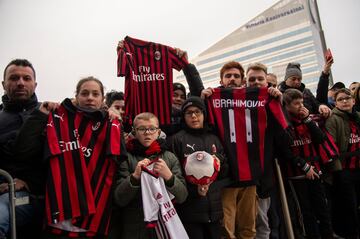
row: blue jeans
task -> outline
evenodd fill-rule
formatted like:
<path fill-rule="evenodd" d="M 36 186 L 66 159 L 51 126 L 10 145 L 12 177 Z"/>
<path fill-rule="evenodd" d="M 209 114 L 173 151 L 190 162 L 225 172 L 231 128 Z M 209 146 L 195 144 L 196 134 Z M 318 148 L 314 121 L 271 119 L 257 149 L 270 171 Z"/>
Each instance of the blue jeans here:
<path fill-rule="evenodd" d="M 270 235 L 271 231 L 269 224 L 268 212 L 270 207 L 271 200 L 270 197 L 266 197 L 268 198 L 259 198 L 258 205 L 258 212 L 256 220 L 256 239 L 268 239 Z"/>
<path fill-rule="evenodd" d="M 40 206 L 37 200 L 30 199 L 30 204 L 16 206 L 15 212 L 16 214 L 16 226 L 20 227 L 30 223 L 34 223 L 34 218 L 38 218 L 39 214 Z M 9 199 L 9 193 L 5 193 L 0 195 L 0 235 L 7 235 L 10 230 L 10 222 Z M 16 197 L 19 198 L 26 196 L 29 196 L 29 193 L 26 191 L 16 191 Z"/>

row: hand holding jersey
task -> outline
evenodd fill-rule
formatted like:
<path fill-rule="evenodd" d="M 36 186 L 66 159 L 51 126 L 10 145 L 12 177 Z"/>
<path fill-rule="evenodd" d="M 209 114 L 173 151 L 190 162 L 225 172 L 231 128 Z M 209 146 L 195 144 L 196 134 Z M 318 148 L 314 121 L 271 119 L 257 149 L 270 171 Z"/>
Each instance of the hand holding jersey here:
<path fill-rule="evenodd" d="M 60 104 L 55 102 L 48 102 L 46 101 L 44 102 L 40 105 L 39 110 L 43 113 L 47 115 L 51 112 L 57 109 L 58 107 L 59 109 Z"/>
<path fill-rule="evenodd" d="M 154 169 L 153 167 L 154 172 L 155 172 L 166 181 L 170 180 L 173 174 L 163 159 L 158 159 L 154 164 Z M 137 179 L 140 180 L 142 169 L 142 168 L 146 167 L 152 162 L 147 158 L 142 159 L 144 160 L 139 161 L 132 176 Z"/>
<path fill-rule="evenodd" d="M 171 171 L 163 159 L 160 158 L 155 162 L 153 170 L 157 173 L 158 173 L 160 177 L 164 178 L 165 181 L 167 181 L 171 179 L 172 175 L 173 175 Z"/>
<path fill-rule="evenodd" d="M 134 173 L 131 175 L 135 178 L 139 180 L 141 176 L 142 167 L 146 167 L 150 162 L 151 161 L 147 158 L 144 158 L 144 159 L 138 162 L 134 172 Z"/>
<path fill-rule="evenodd" d="M 313 166 L 310 166 L 310 168 L 308 172 L 306 172 L 306 178 L 310 180 L 312 180 L 319 179 L 320 177 L 318 173 L 317 173 L 315 169 L 317 169 Z"/>

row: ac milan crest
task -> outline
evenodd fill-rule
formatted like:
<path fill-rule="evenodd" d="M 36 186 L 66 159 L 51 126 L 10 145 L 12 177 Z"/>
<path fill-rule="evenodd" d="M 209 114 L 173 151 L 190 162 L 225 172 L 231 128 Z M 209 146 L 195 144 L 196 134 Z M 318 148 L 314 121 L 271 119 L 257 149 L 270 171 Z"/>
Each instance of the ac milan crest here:
<path fill-rule="evenodd" d="M 161 55 L 160 51 L 155 51 L 154 55 L 155 59 L 156 61 L 157 59 L 157 61 L 161 59 Z"/>

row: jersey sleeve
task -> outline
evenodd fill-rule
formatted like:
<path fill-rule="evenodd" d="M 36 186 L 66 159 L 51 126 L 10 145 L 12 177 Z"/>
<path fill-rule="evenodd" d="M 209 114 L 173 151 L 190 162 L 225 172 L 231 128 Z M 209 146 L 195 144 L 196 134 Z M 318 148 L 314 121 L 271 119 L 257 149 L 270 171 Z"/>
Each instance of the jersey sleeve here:
<path fill-rule="evenodd" d="M 110 120 L 107 122 L 109 126 L 108 127 L 107 146 L 108 144 L 107 153 L 109 155 L 120 155 L 120 151 L 121 133 L 121 123 L 116 119 L 115 119 L 111 121 Z"/>
<path fill-rule="evenodd" d="M 283 129 L 287 129 L 289 126 L 283 111 L 281 106 L 280 101 L 270 96 L 269 97 L 269 101 L 268 105 L 270 110 L 274 117 L 281 126 Z"/>
<path fill-rule="evenodd" d="M 215 110 L 212 103 L 213 99 L 217 97 L 218 93 L 218 89 L 214 89 L 213 95 L 207 98 L 206 99 L 206 103 L 208 116 L 207 117 L 209 125 L 215 126 Z"/>
<path fill-rule="evenodd" d="M 117 75 L 118 77 L 123 76 L 125 76 L 127 72 L 127 68 L 128 64 L 127 54 L 125 48 L 122 48 L 118 50 L 117 67 Z"/>
<path fill-rule="evenodd" d="M 176 51 L 174 48 L 170 47 L 168 47 L 169 55 L 169 59 L 172 64 L 172 67 L 179 71 L 185 67 L 185 66 L 189 64 L 185 56 L 181 57 L 177 56 Z"/>
<path fill-rule="evenodd" d="M 123 128 L 121 123 L 118 119 L 114 119 L 114 120 L 108 122 L 109 126 L 108 127 L 107 150 L 107 155 L 117 156 L 117 158 L 123 159 L 127 158 L 127 154 L 124 136 L 123 135 Z"/>
<path fill-rule="evenodd" d="M 44 151 L 44 157 L 47 158 L 51 157 L 52 156 L 58 155 L 62 153 L 62 151 L 59 144 L 59 141 L 56 129 L 55 126 L 56 128 L 54 121 L 53 114 L 49 114 L 49 115 L 46 127 L 46 141 Z"/>

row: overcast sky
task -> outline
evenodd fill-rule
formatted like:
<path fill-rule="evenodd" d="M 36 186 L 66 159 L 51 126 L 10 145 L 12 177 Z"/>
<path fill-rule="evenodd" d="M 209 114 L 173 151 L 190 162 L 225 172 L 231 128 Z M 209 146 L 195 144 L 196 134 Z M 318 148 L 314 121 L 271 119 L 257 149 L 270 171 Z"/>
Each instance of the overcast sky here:
<path fill-rule="evenodd" d="M 75 86 L 80 78 L 91 75 L 99 78 L 105 85 L 107 89 L 123 90 L 125 80 L 116 77 L 116 46 L 118 41 L 128 35 L 133 37 L 178 47 L 188 51 L 190 59 L 196 56 L 213 44 L 277 2 L 273 0 L 184 0 L 179 1 L 167 0 L 107 0 L 103 1 L 87 0 L 0 0 L 0 71 L 2 72 L 9 61 L 16 58 L 26 58 L 32 62 L 37 72 L 37 94 L 40 100 L 48 100 L 59 101 L 66 97 L 73 97 Z M 333 73 L 335 81 L 342 81 L 348 86 L 351 81 L 360 81 L 358 70 L 360 69 L 360 29 L 359 25 L 360 0 L 318 0 L 321 19 L 327 44 L 332 50 L 334 57 Z"/>

